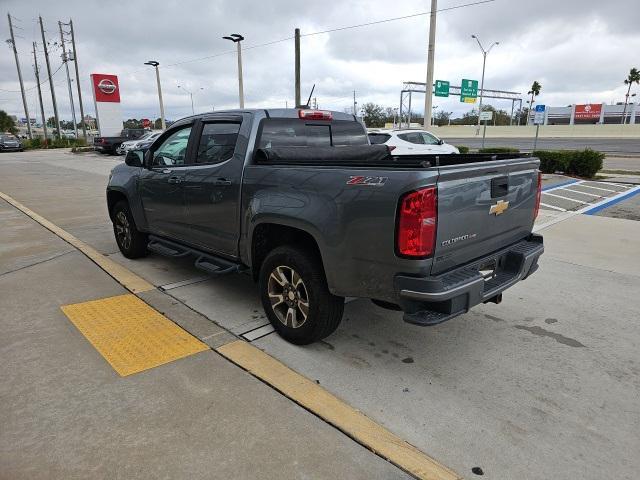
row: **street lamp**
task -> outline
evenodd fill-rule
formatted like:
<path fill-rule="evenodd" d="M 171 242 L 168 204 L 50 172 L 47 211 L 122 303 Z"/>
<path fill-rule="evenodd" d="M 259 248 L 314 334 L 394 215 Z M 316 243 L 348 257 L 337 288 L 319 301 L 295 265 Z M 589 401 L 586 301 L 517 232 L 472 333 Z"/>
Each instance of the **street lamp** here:
<path fill-rule="evenodd" d="M 481 83 L 479 104 L 478 115 L 478 120 L 477 124 L 476 135 L 479 135 L 480 127 L 480 113 L 482 110 L 482 105 L 484 85 L 485 70 L 486 62 L 486 58 L 488 54 L 494 46 L 499 45 L 499 42 L 493 42 L 486 51 L 478 38 L 475 34 L 470 37 L 474 38 L 477 42 L 482 52 L 483 56 L 483 63 Z"/>
<path fill-rule="evenodd" d="M 192 114 L 195 114 L 194 107 L 193 97 L 193 93 L 185 88 L 184 86 L 178 85 L 177 88 L 180 88 L 190 95 L 192 111 Z M 201 87 L 200 86 L 199 90 L 203 90 L 205 88 Z"/>
<path fill-rule="evenodd" d="M 157 85 L 159 101 L 160 108 L 161 124 L 162 129 L 165 130 L 166 128 L 164 109 L 162 95 L 160 79 L 158 65 L 159 67 L 159 62 L 152 60 L 143 63 L 146 65 L 152 66 L 155 68 L 157 81 Z"/>
<path fill-rule="evenodd" d="M 245 38 L 241 35 L 237 34 L 232 34 L 229 36 L 225 36 L 221 38 L 229 40 L 236 44 L 237 48 L 238 75 L 239 93 L 239 104 L 241 109 L 244 109 L 243 79 L 242 67 L 242 63 L 241 42 Z"/>

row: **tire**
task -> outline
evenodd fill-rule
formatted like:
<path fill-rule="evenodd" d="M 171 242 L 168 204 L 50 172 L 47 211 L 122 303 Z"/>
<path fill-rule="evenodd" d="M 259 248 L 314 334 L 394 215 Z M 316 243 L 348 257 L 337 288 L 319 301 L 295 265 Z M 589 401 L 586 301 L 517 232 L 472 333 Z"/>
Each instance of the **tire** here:
<path fill-rule="evenodd" d="M 114 235 L 119 248 L 123 255 L 127 258 L 133 259 L 143 257 L 147 254 L 147 247 L 148 239 L 147 235 L 137 230 L 135 223 L 128 204 L 125 200 L 121 200 L 113 207 L 112 214 Z"/>
<path fill-rule="evenodd" d="M 327 337 L 336 330 L 342 318 L 344 307 L 344 297 L 335 296 L 329 292 L 321 261 L 316 257 L 301 249 L 290 246 L 281 246 L 271 251 L 262 264 L 259 275 L 259 285 L 263 307 L 271 323 L 280 336 L 293 344 L 304 345 L 312 343 Z"/>

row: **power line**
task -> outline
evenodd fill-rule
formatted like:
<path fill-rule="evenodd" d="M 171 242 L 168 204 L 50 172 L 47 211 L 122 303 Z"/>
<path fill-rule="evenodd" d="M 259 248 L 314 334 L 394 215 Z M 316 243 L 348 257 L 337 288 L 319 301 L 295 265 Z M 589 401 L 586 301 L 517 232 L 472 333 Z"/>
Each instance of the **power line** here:
<path fill-rule="evenodd" d="M 13 93 L 20 93 L 20 90 L 14 90 L 0 89 L 0 91 L 4 92 Z M 52 73 L 51 77 L 55 76 L 56 73 L 63 67 L 64 63 L 63 63 Z M 38 85 L 34 85 L 33 87 L 25 88 L 25 92 L 30 91 L 36 89 Z M 49 81 L 46 79 L 41 82 L 40 83 L 41 86 Z"/>
<path fill-rule="evenodd" d="M 315 32 L 300 35 L 302 36 L 310 36 L 340 31 L 357 28 L 390 22 L 421 16 L 430 15 L 432 11 L 427 11 L 403 16 L 386 19 L 370 22 L 360 24 L 341 27 Z M 447 11 L 494 2 L 496 0 L 483 0 L 475 2 L 434 10 L 437 12 L 442 12 Z"/>
<path fill-rule="evenodd" d="M 346 30 L 407 19 L 421 16 L 430 15 L 431 11 L 412 14 L 359 24 L 333 28 L 320 31 L 301 34 L 301 37 L 311 36 Z M 229 54 L 235 53 L 235 50 L 229 50 L 210 55 L 193 59 L 178 62 L 166 65 L 165 67 L 171 67 L 210 59 Z M 479 1 L 438 9 L 435 12 L 444 12 L 484 4 L 491 3 L 497 0 L 479 0 Z M 243 47 L 243 50 L 247 50 L 271 45 L 291 40 L 295 38 L 293 35 L 285 38 L 264 43 Z"/>
<path fill-rule="evenodd" d="M 324 30 L 302 34 L 301 37 L 305 37 L 358 28 L 423 16 L 430 15 L 431 11 L 427 11 L 396 17 L 369 22 L 341 27 L 332 28 Z M 230 54 L 236 53 L 236 50 L 228 50 L 201 57 L 177 62 L 165 65 L 166 68 L 207 60 Z M 469 7 L 495 2 L 497 0 L 480 0 L 473 2 L 437 9 L 436 12 L 444 12 Z M 288 41 L 294 39 L 294 35 L 281 39 L 243 47 L 244 50 L 248 50 L 272 45 Z M 20 93 L 20 90 L 12 90 L 0 89 L 0 91 L 12 93 Z M 34 86 L 24 90 L 29 91 L 34 90 L 38 86 Z M 54 42 L 51 48 L 56 49 L 60 47 Z M 52 76 L 60 70 L 64 64 L 61 64 Z M 141 69 L 129 73 L 135 73 L 143 70 Z"/>

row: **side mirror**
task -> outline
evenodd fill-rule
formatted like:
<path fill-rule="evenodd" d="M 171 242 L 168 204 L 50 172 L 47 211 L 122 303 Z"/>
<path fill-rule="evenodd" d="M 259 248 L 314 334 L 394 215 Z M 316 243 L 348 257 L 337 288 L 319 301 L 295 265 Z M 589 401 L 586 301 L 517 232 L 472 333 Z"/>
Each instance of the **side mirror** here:
<path fill-rule="evenodd" d="M 444 140 L 440 139 L 438 142 L 439 145 L 444 145 L 445 141 L 444 143 Z"/>
<path fill-rule="evenodd" d="M 132 167 L 143 167 L 144 151 L 142 150 L 131 150 L 127 152 L 125 159 L 125 164 Z"/>

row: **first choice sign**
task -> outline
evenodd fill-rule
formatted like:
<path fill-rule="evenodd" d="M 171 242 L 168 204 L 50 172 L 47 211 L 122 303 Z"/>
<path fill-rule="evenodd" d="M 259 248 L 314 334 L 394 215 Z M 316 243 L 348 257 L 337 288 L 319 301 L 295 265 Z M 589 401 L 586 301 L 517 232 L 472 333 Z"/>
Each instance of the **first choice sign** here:
<path fill-rule="evenodd" d="M 575 119 L 600 119 L 602 110 L 602 104 L 584 104 L 580 105 L 576 104 L 575 107 Z"/>
<path fill-rule="evenodd" d="M 97 123 L 100 136 L 119 136 L 123 127 L 123 121 L 120 100 L 120 90 L 117 76 L 110 74 L 92 74 L 91 79 Z"/>

